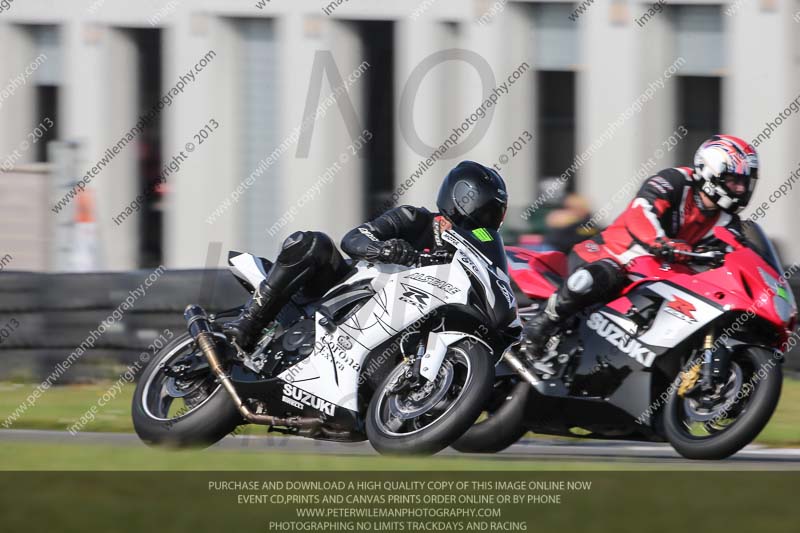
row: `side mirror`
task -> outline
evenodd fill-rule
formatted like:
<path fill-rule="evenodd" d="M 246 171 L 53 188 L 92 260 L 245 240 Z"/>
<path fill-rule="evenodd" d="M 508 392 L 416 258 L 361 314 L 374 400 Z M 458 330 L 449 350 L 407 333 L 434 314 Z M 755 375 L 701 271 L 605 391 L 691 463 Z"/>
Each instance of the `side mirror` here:
<path fill-rule="evenodd" d="M 719 240 L 730 246 L 735 250 L 740 249 L 744 247 L 735 234 L 729 229 L 722 226 L 716 226 L 714 229 L 714 236 Z"/>

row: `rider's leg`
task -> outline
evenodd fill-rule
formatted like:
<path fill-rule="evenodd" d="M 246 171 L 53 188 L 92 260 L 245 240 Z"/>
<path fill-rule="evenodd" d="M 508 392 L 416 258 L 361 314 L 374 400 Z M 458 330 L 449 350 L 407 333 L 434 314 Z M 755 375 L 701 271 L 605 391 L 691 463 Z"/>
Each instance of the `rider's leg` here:
<path fill-rule="evenodd" d="M 347 266 L 342 256 L 330 238 L 322 232 L 295 232 L 285 240 L 273 266 L 245 306 L 238 318 L 225 324 L 224 329 L 237 343 L 242 349 L 247 350 L 251 347 L 261 329 L 272 320 L 295 292 L 306 285 L 312 291 L 319 292 L 333 285 L 347 270 Z"/>
<path fill-rule="evenodd" d="M 626 280 L 623 268 L 611 259 L 603 259 L 595 262 L 579 264 L 561 287 L 548 299 L 544 310 L 534 316 L 526 326 L 523 333 L 527 351 L 533 355 L 541 355 L 549 339 L 559 331 L 564 321 L 585 307 L 607 300 L 617 294 L 624 287 Z"/>

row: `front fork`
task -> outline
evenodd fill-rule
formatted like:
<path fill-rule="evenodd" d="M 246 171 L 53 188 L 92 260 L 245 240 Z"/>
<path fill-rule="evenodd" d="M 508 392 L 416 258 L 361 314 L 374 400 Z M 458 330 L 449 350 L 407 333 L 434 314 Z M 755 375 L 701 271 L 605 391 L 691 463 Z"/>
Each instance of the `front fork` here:
<path fill-rule="evenodd" d="M 401 388 L 405 385 L 411 384 L 415 385 L 424 383 L 420 378 L 430 382 L 435 381 L 447 353 L 448 347 L 464 339 L 468 339 L 472 342 L 478 342 L 486 346 L 491 354 L 491 349 L 482 339 L 470 334 L 453 331 L 445 331 L 443 332 L 430 332 L 425 343 L 420 342 L 414 361 L 405 375 L 406 383 L 395 384 L 397 388 Z"/>
<path fill-rule="evenodd" d="M 417 352 L 415 356 L 411 361 L 411 365 L 407 369 L 404 374 L 390 390 L 391 393 L 395 394 L 407 389 L 412 389 L 417 387 L 422 384 L 422 377 L 421 373 L 423 360 L 426 356 L 426 346 L 424 342 L 420 341 L 417 348 Z"/>
<path fill-rule="evenodd" d="M 720 344 L 717 348 L 714 348 L 714 334 L 708 333 L 704 340 L 704 349 L 703 353 L 704 361 L 704 381 L 712 386 L 727 379 L 730 367 L 730 354 L 728 349 L 724 344 Z"/>
<path fill-rule="evenodd" d="M 682 397 L 700 387 L 704 390 L 712 389 L 727 378 L 730 366 L 729 350 L 725 345 L 721 344 L 715 347 L 715 335 L 713 331 L 708 331 L 704 337 L 701 354 L 690 368 L 681 374 L 682 379 L 677 394 Z"/>

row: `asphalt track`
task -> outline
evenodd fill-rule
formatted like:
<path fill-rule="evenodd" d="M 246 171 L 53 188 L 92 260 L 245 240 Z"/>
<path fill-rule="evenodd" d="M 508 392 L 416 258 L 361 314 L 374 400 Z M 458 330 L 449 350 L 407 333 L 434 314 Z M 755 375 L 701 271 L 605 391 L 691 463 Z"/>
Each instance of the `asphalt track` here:
<path fill-rule="evenodd" d="M 722 461 L 691 461 L 681 458 L 669 445 L 652 443 L 634 443 L 622 441 L 579 441 L 537 439 L 521 441 L 501 453 L 485 455 L 468 455 L 473 459 L 489 461 L 543 461 L 605 463 L 629 463 L 657 468 L 684 467 L 697 467 L 727 470 L 791 470 L 800 471 L 800 449 L 782 449 L 751 445 L 729 459 Z M 228 436 L 211 449 L 237 450 L 243 453 L 277 451 L 310 454 L 337 455 L 377 455 L 368 443 L 340 443 L 317 441 L 296 437 L 270 436 Z M 144 446 L 135 434 L 107 433 L 79 433 L 73 436 L 67 432 L 38 430 L 0 430 L 0 444 L 11 441 L 74 444 L 110 444 L 124 446 Z M 450 457 L 465 455 L 449 448 L 438 454 L 445 460 Z"/>

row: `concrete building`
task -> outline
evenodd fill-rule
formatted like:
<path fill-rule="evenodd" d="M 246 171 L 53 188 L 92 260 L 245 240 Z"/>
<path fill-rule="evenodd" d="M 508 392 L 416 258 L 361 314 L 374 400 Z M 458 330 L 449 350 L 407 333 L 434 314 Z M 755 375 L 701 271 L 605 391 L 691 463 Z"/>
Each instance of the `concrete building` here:
<path fill-rule="evenodd" d="M 699 140 L 720 129 L 752 140 L 769 128 L 758 148 L 763 160 L 762 180 L 754 203 L 769 202 L 763 222 L 791 261 L 800 260 L 800 240 L 793 233 L 793 210 L 800 202 L 796 192 L 770 203 L 769 195 L 799 167 L 797 111 L 789 107 L 800 94 L 800 3 L 786 0 L 738 0 L 734 3 L 682 2 L 657 5 L 628 0 L 575 3 L 491 0 L 294 0 L 146 0 L 125 3 L 108 0 L 29 0 L 10 2 L 0 15 L 0 162 L 9 180 L 30 171 L 29 163 L 50 161 L 51 203 L 31 202 L 14 213 L 39 210 L 32 232 L 22 240 L 19 229 L 0 231 L 3 254 L 27 239 L 50 242 L 50 260 L 21 260 L 14 268 L 71 269 L 67 256 L 78 248 L 96 256 L 88 265 L 116 271 L 161 263 L 171 267 L 204 267 L 210 243 L 272 256 L 283 237 L 295 229 L 323 229 L 337 238 L 392 199 L 432 207 L 440 176 L 464 157 L 498 165 L 510 186 L 512 207 L 506 224 L 524 227 L 523 216 L 546 190 L 541 179 L 561 176 L 610 219 L 622 209 L 630 195 L 620 195 L 653 169 L 689 162 Z M 92 190 L 94 217 L 78 217 L 68 191 L 88 175 L 84 188 Z M 88 234 L 97 241 L 87 248 L 72 241 Z M 75 230 L 77 219 L 92 225 L 89 232 Z M 45 143 L 59 139 L 48 156 Z"/>

